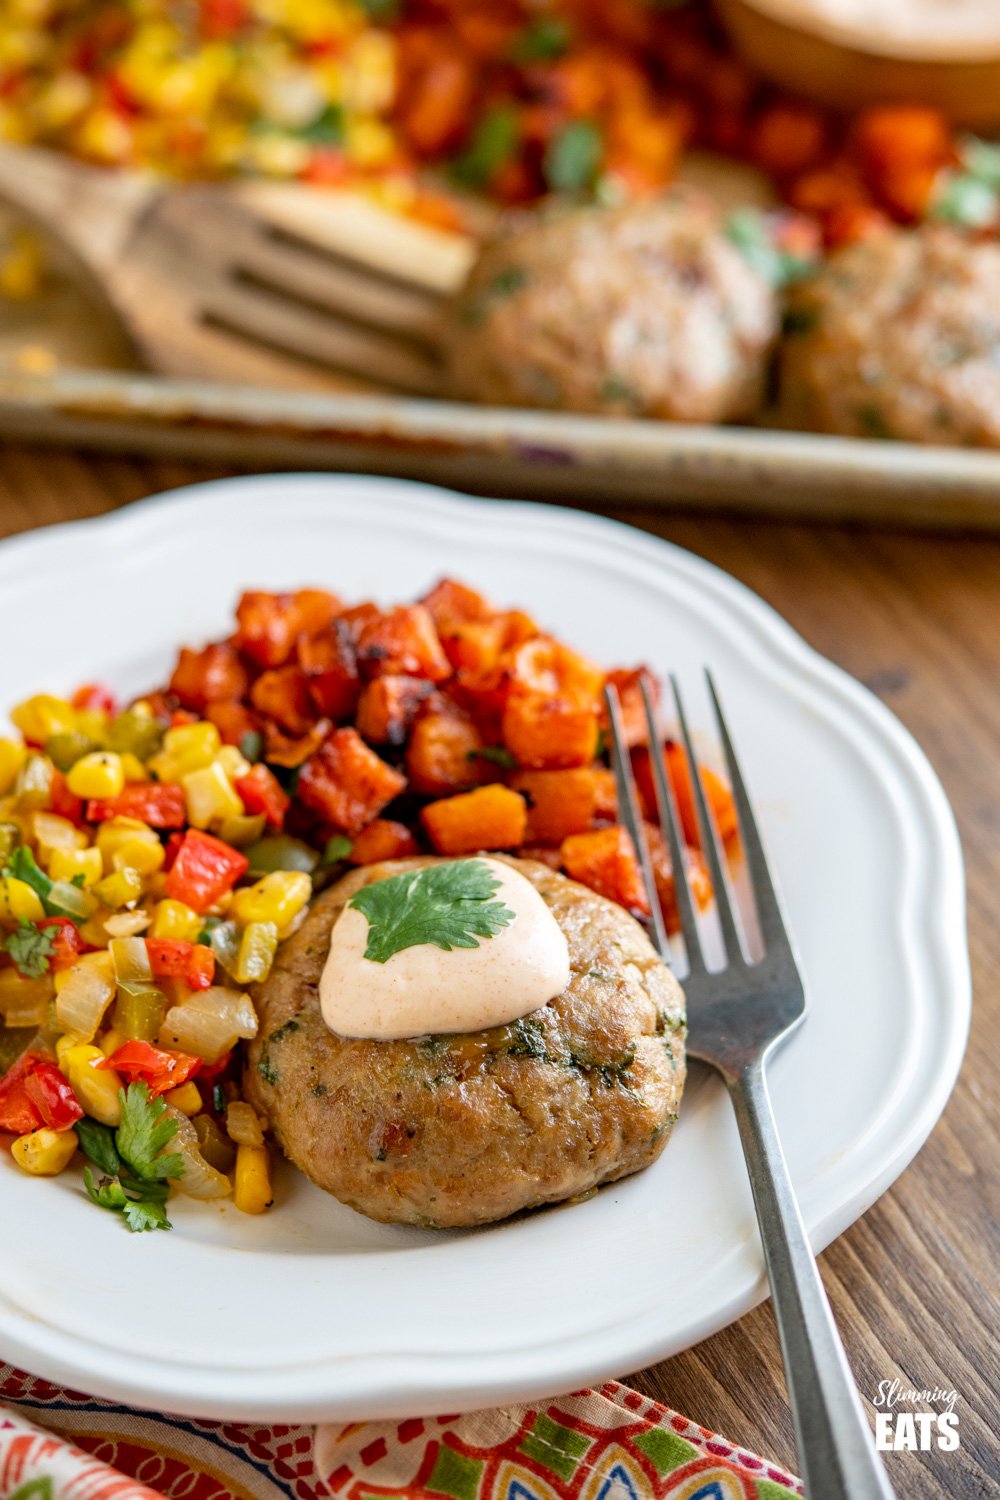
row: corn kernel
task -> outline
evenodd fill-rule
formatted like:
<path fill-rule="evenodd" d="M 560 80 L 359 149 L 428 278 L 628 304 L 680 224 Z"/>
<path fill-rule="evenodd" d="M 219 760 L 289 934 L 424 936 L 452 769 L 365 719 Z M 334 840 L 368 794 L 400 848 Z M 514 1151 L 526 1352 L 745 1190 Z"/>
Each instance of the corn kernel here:
<path fill-rule="evenodd" d="M 94 708 L 76 710 L 78 732 L 97 745 L 103 744 L 107 733 L 109 722 L 109 716 L 105 710 Z"/>
<path fill-rule="evenodd" d="M 113 910 L 134 905 L 143 894 L 143 883 L 141 873 L 135 868 L 127 864 L 100 880 L 94 887 L 95 894 L 105 906 Z M 132 845 L 122 845 L 125 850 Z"/>
<path fill-rule="evenodd" d="M 236 745 L 224 744 L 215 759 L 215 763 L 220 765 L 229 779 L 234 781 L 249 774 L 252 769 L 251 763 L 244 757 Z"/>
<path fill-rule="evenodd" d="M 79 849 L 56 849 L 50 859 L 48 868 L 51 879 L 70 881 L 82 874 L 84 888 L 91 888 L 101 879 L 103 864 L 100 850 L 95 847 Z"/>
<path fill-rule="evenodd" d="M 0 738 L 0 794 L 5 794 L 11 789 L 27 757 L 27 749 L 23 744 L 8 738 Z"/>
<path fill-rule="evenodd" d="M 67 774 L 67 787 L 72 794 L 83 798 L 106 799 L 117 797 L 125 786 L 125 777 L 120 756 L 112 751 L 94 751 L 75 762 Z"/>
<path fill-rule="evenodd" d="M 167 730 L 164 736 L 162 749 L 148 761 L 148 768 L 156 774 L 161 781 L 176 782 L 189 772 L 207 767 L 216 758 L 221 746 L 221 738 L 215 725 L 207 721 L 177 726 Z"/>
<path fill-rule="evenodd" d="M 118 816 L 102 822 L 98 829 L 95 841 L 103 856 L 105 869 L 109 871 L 114 868 L 113 857 L 118 848 L 132 840 L 145 838 L 160 843 L 153 829 L 148 824 L 133 818 Z"/>
<path fill-rule="evenodd" d="M 22 1170 L 31 1175 L 49 1177 L 59 1175 L 68 1165 L 77 1148 L 78 1142 L 75 1130 L 57 1132 L 48 1128 L 42 1128 L 19 1137 L 12 1143 L 11 1150 L 14 1160 Z"/>
<path fill-rule="evenodd" d="M 51 736 L 74 731 L 77 727 L 77 715 L 71 704 L 52 695 L 40 694 L 32 697 L 17 705 L 10 713 L 11 721 L 31 743 L 42 745 Z"/>
<path fill-rule="evenodd" d="M 165 938 L 195 941 L 204 924 L 204 918 L 184 903 L 171 899 L 163 899 L 155 905 L 150 935 L 155 938 Z"/>
<path fill-rule="evenodd" d="M 130 869 L 143 875 L 153 873 L 161 868 L 165 860 L 165 850 L 157 839 L 149 840 L 136 838 L 123 843 L 115 852 L 112 858 L 113 868 L 119 871 Z"/>
<path fill-rule="evenodd" d="M 118 1126 L 121 1118 L 121 1105 L 118 1095 L 124 1085 L 120 1075 L 113 1070 L 96 1066 L 105 1061 L 105 1054 L 100 1047 L 88 1044 L 80 1044 L 66 1050 L 59 1064 L 67 1078 L 81 1106 L 88 1115 L 109 1126 Z"/>
<path fill-rule="evenodd" d="M 278 929 L 274 922 L 251 922 L 244 928 L 232 976 L 238 984 L 245 984 L 264 981 L 269 973 L 278 944 Z"/>
<path fill-rule="evenodd" d="M 132 752 L 125 752 L 120 757 L 125 782 L 129 784 L 149 782 L 150 778 L 141 760 Z"/>
<path fill-rule="evenodd" d="M 39 897 L 30 885 L 14 877 L 0 878 L 0 921 L 16 924 L 23 919 L 32 922 L 41 920 L 45 915 L 44 907 Z"/>
<path fill-rule="evenodd" d="M 221 764 L 215 760 L 211 765 L 185 774 L 180 780 L 184 789 L 188 820 L 195 828 L 206 829 L 212 824 L 228 818 L 242 815 L 244 811 L 243 803 L 235 791 Z"/>
<path fill-rule="evenodd" d="M 275 871 L 264 876 L 253 885 L 235 893 L 231 906 L 232 915 L 242 924 L 254 922 L 274 922 L 280 929 L 289 923 L 307 903 L 312 891 L 311 879 L 306 873 L 295 871 Z"/>
<path fill-rule="evenodd" d="M 273 1202 L 268 1151 L 265 1145 L 240 1145 L 237 1150 L 233 1194 L 235 1206 L 241 1211 L 248 1214 L 258 1214 L 264 1212 Z"/>
<path fill-rule="evenodd" d="M 123 1034 L 112 1026 L 104 1034 L 99 1043 L 104 1056 L 109 1057 L 128 1039 Z"/>
<path fill-rule="evenodd" d="M 184 1115 L 191 1117 L 199 1113 L 202 1107 L 202 1099 L 199 1091 L 193 1080 L 189 1080 L 169 1092 L 169 1103 Z"/>

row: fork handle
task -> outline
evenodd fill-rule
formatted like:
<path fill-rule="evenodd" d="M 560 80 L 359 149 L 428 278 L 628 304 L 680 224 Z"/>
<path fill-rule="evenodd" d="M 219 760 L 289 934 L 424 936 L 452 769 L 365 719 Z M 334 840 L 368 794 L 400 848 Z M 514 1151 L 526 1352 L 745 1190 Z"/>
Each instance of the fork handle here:
<path fill-rule="evenodd" d="M 777 1132 L 765 1077 L 762 1057 L 727 1078 L 743 1144 L 761 1234 L 795 1430 L 801 1477 L 808 1500 L 893 1500 L 893 1492 L 877 1452 L 806 1232 Z"/>

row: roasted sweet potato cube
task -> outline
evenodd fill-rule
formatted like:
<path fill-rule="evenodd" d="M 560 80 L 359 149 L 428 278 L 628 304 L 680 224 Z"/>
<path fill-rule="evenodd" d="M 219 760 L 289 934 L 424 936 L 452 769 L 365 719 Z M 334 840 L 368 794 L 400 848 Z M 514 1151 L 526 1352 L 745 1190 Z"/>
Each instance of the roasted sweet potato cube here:
<path fill-rule="evenodd" d="M 247 591 L 240 599 L 236 612 L 237 621 L 236 646 L 261 669 L 282 666 L 288 660 L 298 635 L 318 633 L 341 609 L 340 601 L 325 590 L 303 589 L 293 593 L 275 594 L 262 591 Z"/>
<path fill-rule="evenodd" d="M 358 704 L 355 722 L 359 733 L 370 743 L 400 746 L 404 744 L 422 703 L 433 690 L 432 684 L 426 680 L 407 676 L 384 676 L 373 679 L 364 686 Z"/>
<path fill-rule="evenodd" d="M 424 712 L 415 722 L 407 752 L 407 772 L 412 788 L 425 795 L 444 796 L 473 787 L 483 780 L 490 768 L 478 755 L 484 744 L 477 729 L 470 719 L 456 713 Z"/>
<path fill-rule="evenodd" d="M 360 830 L 352 839 L 352 848 L 348 858 L 350 864 L 361 865 L 408 857 L 419 853 L 419 846 L 410 829 L 404 824 L 391 820 L 377 819 Z"/>
<path fill-rule="evenodd" d="M 258 718 L 241 702 L 210 702 L 205 709 L 205 718 L 217 725 L 223 743 L 239 745 L 245 735 L 258 729 Z"/>
<path fill-rule="evenodd" d="M 317 752 L 303 764 L 299 774 L 297 793 L 300 800 L 326 822 L 348 834 L 356 833 L 379 814 L 384 807 L 403 791 L 406 785 L 405 776 L 379 758 L 365 743 L 354 728 L 340 728 L 329 734 Z"/>
<path fill-rule="evenodd" d="M 668 933 L 674 933 L 680 930 L 679 915 L 676 900 L 675 878 L 668 848 L 658 826 L 647 822 L 644 826 L 654 880 Z M 684 848 L 685 868 L 693 899 L 700 911 L 707 907 L 713 896 L 710 876 L 703 857 L 696 849 Z"/>
<path fill-rule="evenodd" d="M 650 911 L 637 856 L 627 831 L 623 826 L 617 825 L 600 830 L 574 835 L 566 839 L 561 847 L 562 860 L 566 875 L 633 912 L 648 916 Z"/>
<path fill-rule="evenodd" d="M 343 611 L 338 615 L 337 619 L 347 630 L 352 641 L 356 645 L 364 628 L 368 623 L 381 617 L 382 612 L 374 602 L 364 601 Z"/>
<path fill-rule="evenodd" d="M 505 662 L 508 654 L 522 644 L 539 636 L 538 627 L 532 617 L 521 611 L 510 611 L 485 617 L 445 622 L 440 628 L 442 644 L 452 667 L 482 674 Z"/>
<path fill-rule="evenodd" d="M 265 671 L 254 682 L 250 692 L 251 703 L 259 713 L 277 723 L 282 730 L 291 735 L 298 736 L 306 733 L 317 716 L 308 689 L 308 680 L 304 671 L 298 666 L 289 665 Z"/>
<path fill-rule="evenodd" d="M 239 700 L 247 693 L 248 675 L 245 667 L 233 647 L 226 643 L 209 644 L 201 652 L 182 647 L 167 689 L 185 708 L 201 714 L 210 702 Z"/>
<path fill-rule="evenodd" d="M 554 769 L 585 766 L 593 760 L 597 746 L 599 725 L 597 709 L 571 700 L 519 692 L 508 699 L 501 721 L 502 740 L 520 766 L 533 769 Z"/>
<path fill-rule="evenodd" d="M 427 609 L 420 605 L 397 607 L 368 620 L 363 626 L 358 641 L 358 663 L 365 675 L 409 675 L 439 682 L 450 675 L 451 668 L 442 648 L 433 619 Z"/>
<path fill-rule="evenodd" d="M 494 613 L 493 608 L 484 597 L 472 589 L 455 580 L 443 578 L 419 602 L 427 609 L 439 630 L 447 622 L 453 622 L 486 619 Z"/>
<path fill-rule="evenodd" d="M 297 659 L 307 678 L 309 695 L 317 712 L 338 722 L 350 718 L 358 703 L 360 684 L 355 645 L 350 624 L 341 616 L 332 622 L 329 628 L 314 636 L 300 636 L 296 646 Z"/>
<path fill-rule="evenodd" d="M 591 830 L 600 816 L 606 815 L 609 806 L 614 817 L 615 790 L 613 773 L 603 766 L 560 770 L 531 770 L 517 772 L 509 784 L 526 796 L 528 806 L 527 838 L 531 843 L 560 845 L 566 837 Z"/>
<path fill-rule="evenodd" d="M 264 736 L 265 752 L 264 757 L 267 762 L 287 768 L 297 767 L 318 750 L 331 728 L 330 720 L 325 718 L 316 721 L 304 734 L 297 736 L 286 735 L 272 720 L 261 720 L 260 727 Z"/>
<path fill-rule="evenodd" d="M 606 681 L 617 689 L 620 704 L 625 743 L 629 748 L 648 743 L 648 734 L 640 683 L 645 678 L 651 694 L 654 710 L 659 701 L 659 685 L 648 668 L 641 666 L 633 669 L 615 669 L 608 673 Z M 602 707 L 601 724 L 607 729 L 607 711 Z"/>
<path fill-rule="evenodd" d="M 597 710 L 605 675 L 602 670 L 585 657 L 547 636 L 537 636 L 511 648 L 507 653 L 506 662 L 511 693 L 562 699 Z"/>
<path fill-rule="evenodd" d="M 523 842 L 527 817 L 526 801 L 521 795 L 500 784 L 493 784 L 430 804 L 422 810 L 421 818 L 434 849 L 442 855 L 461 855 L 483 850 L 516 848 Z"/>
<path fill-rule="evenodd" d="M 663 752 L 665 766 L 669 775 L 685 842 L 698 850 L 701 846 L 692 785 L 685 752 L 681 743 L 667 740 Z M 708 803 L 721 838 L 727 842 L 738 837 L 738 821 L 731 789 L 723 779 L 709 767 L 700 764 L 699 769 Z M 638 747 L 632 751 L 632 762 L 636 783 L 645 814 L 652 819 L 657 818 L 657 809 L 653 771 L 648 748 Z"/>

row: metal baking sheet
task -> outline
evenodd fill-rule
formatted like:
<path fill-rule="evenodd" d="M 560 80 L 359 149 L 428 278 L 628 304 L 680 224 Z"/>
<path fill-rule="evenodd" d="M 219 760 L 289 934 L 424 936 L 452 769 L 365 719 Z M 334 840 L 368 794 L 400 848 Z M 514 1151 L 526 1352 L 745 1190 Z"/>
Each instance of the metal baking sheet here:
<path fill-rule="evenodd" d="M 299 393 L 172 379 L 118 371 L 66 371 L 43 377 L 0 376 L 0 435 L 12 440 L 205 460 L 237 467 L 307 468 L 392 474 L 440 482 L 483 493 L 549 496 L 565 499 L 764 514 L 805 521 L 838 519 L 1000 531 L 1000 453 L 730 427 L 700 427 L 385 397 Z"/>

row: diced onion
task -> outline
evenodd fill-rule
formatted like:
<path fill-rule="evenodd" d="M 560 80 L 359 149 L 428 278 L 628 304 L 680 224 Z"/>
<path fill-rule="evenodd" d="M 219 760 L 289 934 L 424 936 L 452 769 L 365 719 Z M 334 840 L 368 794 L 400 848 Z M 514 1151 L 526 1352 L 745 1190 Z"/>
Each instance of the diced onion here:
<path fill-rule="evenodd" d="M 181 1050 L 200 1057 L 208 1063 L 218 1062 L 240 1039 L 250 1040 L 257 1034 L 258 1020 L 251 998 L 242 992 L 214 986 L 206 990 L 193 992 L 182 1004 L 173 1006 L 166 1014 L 159 1036 L 160 1045 Z"/>
<path fill-rule="evenodd" d="M 106 918 L 103 925 L 110 938 L 123 939 L 133 937 L 145 931 L 152 922 L 151 914 L 143 909 L 132 911 L 124 911 L 116 913 Z"/>
<path fill-rule="evenodd" d="M 166 1114 L 178 1124 L 176 1133 L 164 1149 L 166 1154 L 178 1153 L 182 1157 L 184 1166 L 181 1178 L 173 1180 L 180 1192 L 195 1199 L 208 1200 L 221 1198 L 231 1195 L 232 1187 L 229 1177 L 218 1171 L 207 1162 L 200 1152 L 197 1132 L 191 1121 L 178 1110 L 168 1104 Z"/>
<path fill-rule="evenodd" d="M 99 903 L 96 898 L 90 891 L 82 889 L 68 881 L 56 881 L 52 885 L 45 900 L 52 906 L 58 906 L 59 910 L 75 918 L 85 922 L 96 910 Z"/>
<path fill-rule="evenodd" d="M 88 1042 L 92 1040 L 116 991 L 112 978 L 98 966 L 79 961 L 69 972 L 56 997 L 56 1017 L 60 1030 Z"/>
<path fill-rule="evenodd" d="M 252 1107 L 244 1101 L 235 1100 L 229 1103 L 226 1112 L 226 1130 L 231 1140 L 239 1145 L 258 1146 L 263 1144 L 264 1136 L 260 1121 Z"/>
<path fill-rule="evenodd" d="M 210 943 L 218 963 L 230 974 L 235 969 L 239 955 L 241 936 L 236 923 L 232 921 L 223 921 L 212 928 L 209 935 Z"/>
<path fill-rule="evenodd" d="M 109 944 L 117 980 L 121 984 L 149 983 L 152 979 L 152 971 L 148 948 L 144 939 L 138 936 L 113 937 Z"/>

